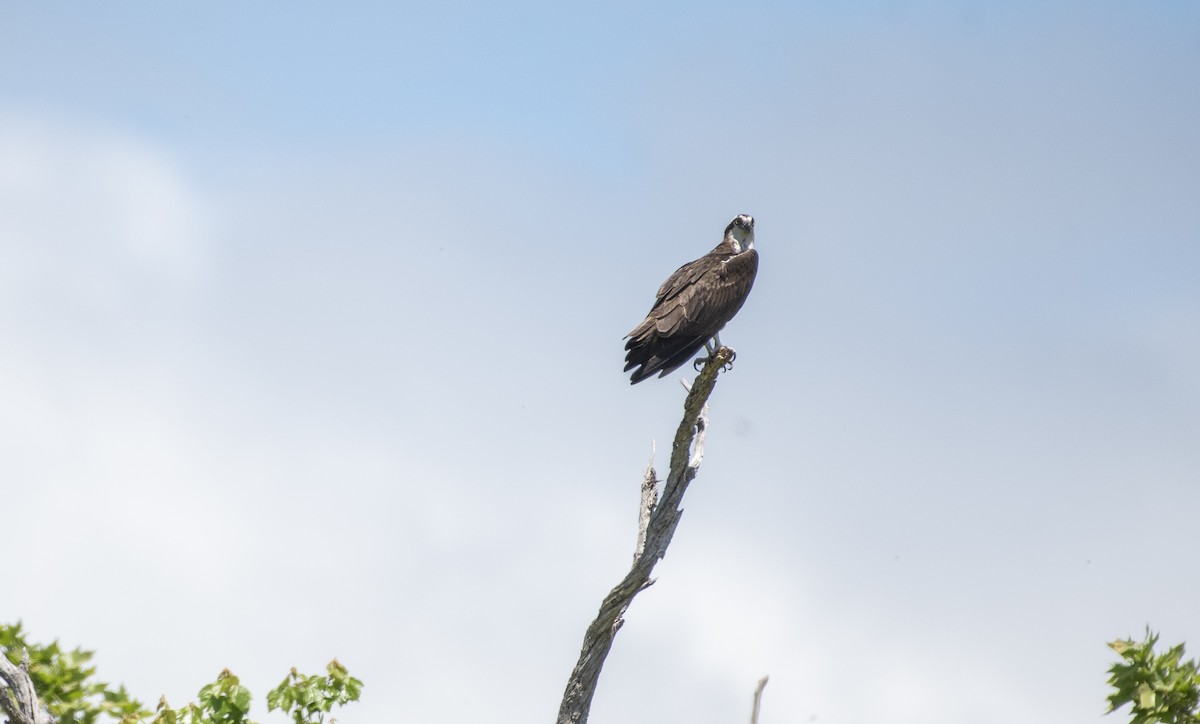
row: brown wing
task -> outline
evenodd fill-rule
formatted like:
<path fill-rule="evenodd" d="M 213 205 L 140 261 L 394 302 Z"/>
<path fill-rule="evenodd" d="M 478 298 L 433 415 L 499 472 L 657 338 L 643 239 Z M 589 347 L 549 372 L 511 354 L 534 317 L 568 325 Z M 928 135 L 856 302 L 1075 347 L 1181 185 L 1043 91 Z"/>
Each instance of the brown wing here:
<path fill-rule="evenodd" d="M 701 348 L 739 311 L 750 291 L 756 274 L 758 262 L 757 252 L 753 249 L 734 255 L 722 246 L 704 257 L 681 267 L 660 287 L 655 305 L 645 319 L 628 336 L 625 371 L 638 367 L 630 379 L 634 384 L 657 372 L 661 376 L 669 373 L 687 361 Z"/>
<path fill-rule="evenodd" d="M 689 299 L 685 302 L 687 322 L 677 333 L 703 335 L 706 341 L 722 329 L 728 321 L 732 319 L 744 304 L 750 292 L 757 272 L 758 256 L 755 250 L 751 249 L 730 257 L 709 270 L 687 290 L 679 295 L 680 300 L 687 293 Z"/>
<path fill-rule="evenodd" d="M 698 279 L 713 268 L 715 264 L 732 256 L 723 244 L 704 256 L 680 267 L 661 285 L 656 295 L 656 306 L 666 300 L 674 297 L 693 286 Z"/>

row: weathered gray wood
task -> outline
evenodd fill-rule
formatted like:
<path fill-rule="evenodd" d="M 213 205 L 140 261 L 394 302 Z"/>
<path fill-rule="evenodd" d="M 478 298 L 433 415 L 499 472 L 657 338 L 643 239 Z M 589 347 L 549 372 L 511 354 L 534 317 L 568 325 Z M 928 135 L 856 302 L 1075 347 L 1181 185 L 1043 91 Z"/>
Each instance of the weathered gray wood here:
<path fill-rule="evenodd" d="M 765 676 L 758 681 L 753 696 L 752 712 L 750 720 L 750 724 L 757 724 L 763 691 L 769 680 L 769 676 Z"/>
<path fill-rule="evenodd" d="M 638 537 L 633 558 L 634 565 L 645 549 L 646 537 L 650 518 L 658 499 L 658 483 L 654 463 L 655 447 L 652 443 L 651 455 L 643 478 L 641 490 L 641 499 L 639 509 Z"/>
<path fill-rule="evenodd" d="M 684 414 L 673 440 L 669 473 L 662 490 L 661 500 L 655 500 L 656 479 L 652 465 L 648 467 L 642 485 L 638 543 L 631 570 L 605 598 L 596 617 L 587 629 L 579 659 L 569 678 L 557 719 L 557 724 L 586 724 L 601 671 L 616 634 L 624 622 L 623 617 L 636 594 L 654 583 L 650 576 L 657 561 L 664 557 L 682 513 L 681 502 L 688 486 L 695 477 L 703 457 L 703 446 L 708 420 L 707 401 L 713 391 L 719 371 L 735 357 L 733 349 L 722 346 L 710 357 L 691 387 L 684 403 Z"/>
<path fill-rule="evenodd" d="M 37 695 L 28 672 L 29 664 L 28 654 L 26 651 L 19 666 L 12 664 L 3 653 L 0 653 L 0 680 L 4 685 L 0 690 L 0 705 L 7 717 L 8 724 L 54 724 L 54 720 L 46 710 L 39 706 Z"/>

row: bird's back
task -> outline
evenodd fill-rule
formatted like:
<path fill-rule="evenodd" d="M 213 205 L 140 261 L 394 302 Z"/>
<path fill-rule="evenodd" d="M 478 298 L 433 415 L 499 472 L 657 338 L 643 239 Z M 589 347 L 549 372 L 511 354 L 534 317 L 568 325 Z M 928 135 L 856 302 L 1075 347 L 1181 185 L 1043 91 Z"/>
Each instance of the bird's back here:
<path fill-rule="evenodd" d="M 663 376 L 673 371 L 693 357 L 742 307 L 752 287 L 758 266 L 758 252 L 752 248 L 736 251 L 726 240 L 704 256 L 680 267 L 660 286 L 655 303 L 646 318 L 627 335 L 625 371 L 637 368 L 631 377 L 632 384 L 656 374 Z"/>

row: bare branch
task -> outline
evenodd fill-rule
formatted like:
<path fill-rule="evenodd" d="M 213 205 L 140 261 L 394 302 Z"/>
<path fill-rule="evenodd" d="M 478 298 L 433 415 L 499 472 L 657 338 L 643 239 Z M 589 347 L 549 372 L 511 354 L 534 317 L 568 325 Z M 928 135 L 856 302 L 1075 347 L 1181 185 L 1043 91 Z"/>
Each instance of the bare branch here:
<path fill-rule="evenodd" d="M 0 690 L 0 706 L 8 718 L 9 724 L 54 724 L 54 720 L 45 709 L 39 706 L 37 695 L 28 672 L 29 666 L 28 652 L 24 653 L 20 666 L 13 665 L 4 654 L 0 651 L 0 680 L 4 685 Z"/>
<path fill-rule="evenodd" d="M 649 578 L 657 561 L 664 557 L 682 513 L 680 506 L 686 489 L 697 473 L 702 457 L 708 410 L 707 401 L 713 391 L 718 372 L 736 356 L 733 349 L 721 346 L 711 356 L 690 388 L 684 404 L 684 414 L 673 441 L 669 474 L 663 487 L 661 499 L 654 501 L 654 470 L 650 466 L 643 480 L 637 551 L 630 572 L 605 598 L 596 617 L 587 630 L 579 659 L 569 678 L 557 719 L 558 724 L 586 724 L 601 670 L 617 632 L 624 623 L 623 616 L 636 595 L 654 582 Z"/>
<path fill-rule="evenodd" d="M 657 487 L 659 482 L 656 477 L 656 472 L 653 466 L 654 461 L 655 447 L 652 442 L 651 455 L 643 478 L 641 490 L 641 503 L 639 509 L 639 520 L 638 537 L 633 560 L 635 564 L 645 548 L 646 536 L 651 514 L 658 500 Z"/>
<path fill-rule="evenodd" d="M 761 701 L 763 691 L 769 680 L 769 676 L 765 676 L 758 681 L 755 689 L 753 697 L 752 713 L 751 715 L 750 724 L 757 724 Z"/>

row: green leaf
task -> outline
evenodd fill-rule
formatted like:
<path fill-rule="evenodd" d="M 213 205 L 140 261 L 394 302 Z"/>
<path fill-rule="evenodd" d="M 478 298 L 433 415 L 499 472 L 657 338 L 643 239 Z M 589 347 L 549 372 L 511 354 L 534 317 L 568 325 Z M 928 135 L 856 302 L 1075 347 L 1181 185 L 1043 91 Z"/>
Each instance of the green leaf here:
<path fill-rule="evenodd" d="M 1121 655 L 1123 655 L 1128 651 L 1136 646 L 1132 640 L 1127 639 L 1125 640 L 1117 640 L 1108 643 L 1108 646 Z"/>
<path fill-rule="evenodd" d="M 1153 650 L 1159 636 L 1147 628 L 1144 641 L 1139 643 L 1128 640 L 1115 642 L 1110 645 L 1124 660 L 1111 666 L 1109 683 L 1114 689 L 1108 697 L 1110 712 L 1126 704 L 1130 705 L 1131 722 L 1135 724 L 1200 724 L 1200 668 L 1195 661 L 1181 661 L 1185 649 L 1183 644 L 1176 645 L 1160 655 Z"/>
<path fill-rule="evenodd" d="M 1143 709 L 1150 709 L 1154 707 L 1156 698 L 1155 693 L 1151 687 L 1144 683 L 1138 686 L 1139 707 Z"/>
<path fill-rule="evenodd" d="M 23 651 L 28 651 L 31 677 L 42 701 L 61 724 L 97 724 L 101 718 L 126 724 L 253 724 L 248 717 L 252 701 L 251 692 L 226 668 L 214 681 L 202 687 L 197 694 L 198 701 L 175 710 L 161 697 L 153 713 L 146 710 L 123 686 L 114 687 L 94 679 L 96 669 L 89 665 L 95 652 L 81 649 L 64 650 L 56 640 L 44 646 L 28 642 L 19 621 L 12 625 L 0 625 L 0 648 L 13 664 L 19 663 Z M 267 694 L 268 711 L 281 710 L 296 724 L 322 724 L 326 712 L 359 698 L 363 684 L 352 676 L 335 658 L 326 667 L 326 674 L 303 675 L 293 668 L 280 684 Z M 1163 685 L 1170 689 L 1173 685 L 1164 679 Z"/>
<path fill-rule="evenodd" d="M 92 724 L 102 715 L 109 719 L 122 721 L 149 718 L 150 713 L 122 687 L 115 690 L 105 683 L 94 680 L 95 668 L 86 665 L 93 659 L 94 652 L 77 648 L 66 652 L 56 640 L 45 646 L 26 640 L 21 621 L 13 625 L 0 625 L 0 646 L 10 662 L 19 663 L 24 652 L 29 656 L 29 674 L 41 701 L 58 721 L 63 723 Z"/>

